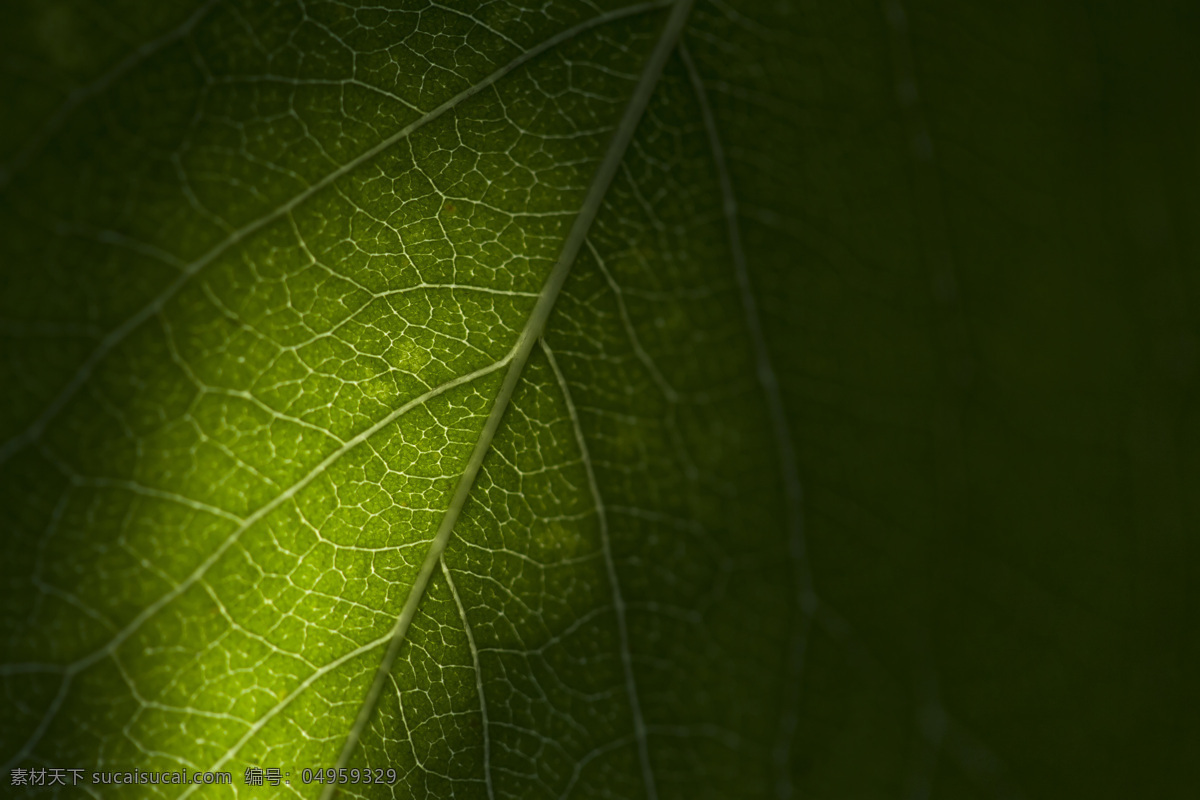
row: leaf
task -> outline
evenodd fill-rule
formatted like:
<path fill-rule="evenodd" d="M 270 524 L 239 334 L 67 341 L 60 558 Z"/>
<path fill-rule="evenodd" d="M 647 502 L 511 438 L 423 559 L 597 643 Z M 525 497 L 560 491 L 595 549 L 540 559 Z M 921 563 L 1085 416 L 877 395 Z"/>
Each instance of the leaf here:
<path fill-rule="evenodd" d="M 1126 88 L 1126 74 L 1191 75 L 1167 54 L 1188 51 L 1172 15 L 1148 16 L 1142 40 L 1105 14 L 991 6 L 673 2 L 513 4 L 129 3 L 15 3 L 5 10 L 5 129 L 0 135 L 0 320 L 8 401 L 0 411 L 5 719 L 0 735 L 7 770 L 85 769 L 78 787 L 14 787 L 22 796 L 181 797 L 1034 797 L 1178 795 L 1193 744 L 1162 743 L 1181 717 L 1191 654 L 1171 638 L 1194 610 L 1184 540 L 1195 328 L 1182 265 L 1147 280 L 1150 309 L 1128 302 L 1129 265 L 1171 250 L 1168 219 L 1188 217 L 1187 182 L 1141 162 L 1154 130 L 1180 130 L 1164 99 Z M 92 772 L 229 771 L 233 785 L 99 785 Z M 1181 134 L 1161 147 L 1186 176 L 1197 165 Z M 282 787 L 244 785 L 249 767 L 281 769 Z M 1142 207 L 1111 212 L 1104 197 L 1123 185 Z M 326 781 L 324 768 L 355 770 L 356 783 Z M 1130 769 L 1093 771 L 1094 753 Z"/>

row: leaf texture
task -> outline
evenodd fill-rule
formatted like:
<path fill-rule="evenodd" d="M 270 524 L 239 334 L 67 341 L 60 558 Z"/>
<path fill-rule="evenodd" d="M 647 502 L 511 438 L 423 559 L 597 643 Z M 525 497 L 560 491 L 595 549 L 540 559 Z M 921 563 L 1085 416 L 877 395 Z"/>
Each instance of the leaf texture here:
<path fill-rule="evenodd" d="M 1093 648 L 1124 665 L 1128 639 L 1100 632 L 1084 575 L 1112 575 L 1138 586 L 1151 572 L 1122 571 L 1120 535 L 1100 535 L 1093 567 L 1056 561 L 1010 531 L 1081 530 L 1091 518 L 1067 487 L 1038 507 L 1040 479 L 1010 474 L 1022 462 L 1076 477 L 1080 494 L 1110 485 L 1114 474 L 1052 446 L 1007 444 L 1006 419 L 1028 432 L 1042 426 L 1029 398 L 1104 372 L 1083 362 L 1038 373 L 1030 348 L 987 302 L 1025 302 L 989 261 L 987 243 L 1013 235 L 1066 264 L 1090 254 L 1073 238 L 1092 223 L 1070 162 L 1012 188 L 988 162 L 988 137 L 957 117 L 956 66 L 1000 64 L 927 44 L 959 41 L 936 6 L 694 2 L 203 2 L 148 9 L 135 3 L 12 4 L 6 103 L 17 122 L 0 134 L 1 381 L 9 389 L 0 417 L 5 721 L 0 736 L 7 769 L 232 771 L 233 785 L 24 787 L 21 796 L 475 798 L 1064 797 L 1085 760 L 1067 745 L 1054 766 L 1043 751 L 1105 686 L 1057 678 Z M 395 770 L 392 785 L 308 783 L 302 769 Z M 1071 121 L 1033 118 L 1033 156 L 1050 161 Z M 1069 326 L 1118 317 L 1112 294 L 1098 288 Z M 1082 453 L 1104 450 L 1106 410 L 1073 429 Z M 1151 691 L 1128 700 L 1133 732 L 1112 747 L 1135 750 Z M 288 785 L 244 786 L 247 767 L 282 768 Z M 1077 58 L 1068 45 L 1027 47 L 1054 64 Z M 1068 638 L 1051 656 L 1014 656 L 1055 635 Z M 1046 97 L 1089 97 L 1070 75 Z M 1144 677 L 1175 657 L 1149 644 Z M 1030 723 L 1047 695 L 1064 705 Z"/>

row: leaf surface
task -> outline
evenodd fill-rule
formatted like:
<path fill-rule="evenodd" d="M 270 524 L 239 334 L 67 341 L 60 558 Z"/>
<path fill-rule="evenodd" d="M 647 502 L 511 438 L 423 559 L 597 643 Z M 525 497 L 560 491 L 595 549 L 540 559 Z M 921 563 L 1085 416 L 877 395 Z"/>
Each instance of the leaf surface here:
<path fill-rule="evenodd" d="M 1179 66 L 1108 38 L 1105 16 L 914 5 L 725 3 L 227 4 L 212 1 L 166 7 L 12 4 L 4 102 L 18 122 L 0 134 L 0 320 L 7 401 L 0 413 L 5 722 L 0 732 L 7 768 L 232 771 L 233 786 L 88 786 L 100 797 L 995 797 L 1122 796 L 1137 773 L 1083 777 L 1090 752 L 1131 753 L 1169 795 L 1191 745 L 1163 745 L 1154 721 L 1177 713 L 1147 681 L 1194 663 L 1194 654 L 1138 630 L 1146 619 L 1178 620 L 1194 603 L 1186 572 L 1159 569 L 1189 518 L 1181 482 L 1154 477 L 1191 465 L 1159 418 L 1188 431 L 1194 314 L 1182 299 L 1157 329 L 1120 289 L 1126 264 L 1169 250 L 1163 220 L 1197 208 L 1135 155 L 1171 120 L 1160 97 L 1132 100 L 1121 75 Z M 1096 186 L 1131 185 L 1144 210 L 1115 213 L 1085 184 L 1095 161 L 1116 166 Z M 307 783 L 303 769 L 395 770 L 394 785 Z M 281 768 L 286 787 L 245 787 L 247 767 Z M 1149 283 L 1151 298 L 1188 283 L 1182 266 Z M 1145 562 L 1130 561 L 1127 522 L 1150 539 Z M 21 788 L 30 795 L 84 796 L 83 787 Z M 1191 170 L 1181 137 L 1160 145 Z M 1108 248 L 1089 238 L 1108 220 Z"/>

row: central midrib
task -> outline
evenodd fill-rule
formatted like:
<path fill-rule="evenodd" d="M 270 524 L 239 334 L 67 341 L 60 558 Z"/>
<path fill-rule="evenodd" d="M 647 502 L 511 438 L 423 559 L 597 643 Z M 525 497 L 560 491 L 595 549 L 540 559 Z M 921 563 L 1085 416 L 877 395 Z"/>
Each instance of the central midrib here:
<path fill-rule="evenodd" d="M 393 629 L 387 649 L 337 760 L 336 768 L 345 768 L 377 706 L 421 600 L 449 542 L 450 537 L 533 349 L 544 330 L 546 323 L 626 151 L 670 54 L 674 49 L 691 10 L 693 0 L 676 0 L 657 43 L 647 59 L 640 77 L 599 166 L 594 174 L 580 209 L 566 237 L 562 251 L 517 341 L 502 384 L 479 438 Z M 336 789 L 335 784 L 327 784 L 321 795 L 321 800 L 328 800 Z"/>

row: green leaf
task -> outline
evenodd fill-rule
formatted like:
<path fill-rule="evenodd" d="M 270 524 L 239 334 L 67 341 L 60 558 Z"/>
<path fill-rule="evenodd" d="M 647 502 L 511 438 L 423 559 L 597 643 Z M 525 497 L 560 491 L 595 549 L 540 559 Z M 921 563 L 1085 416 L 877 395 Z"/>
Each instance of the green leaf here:
<path fill-rule="evenodd" d="M 30 770 L 84 770 L 77 786 L 5 786 L 21 797 L 897 798 L 1181 796 L 1200 745 L 1191 730 L 1197 650 L 1180 633 L 1196 614 L 1193 477 L 1196 316 L 1192 308 L 1198 127 L 1163 85 L 1200 78 L 1187 58 L 1196 19 L 1166 4 L 1128 21 L 1102 10 L 985 3 L 590 2 L 435 4 L 16 1 L 0 11 L 5 126 L 0 131 L 0 487 L 4 782 L 31 780 Z M 231 772 L 232 785 L 100 785 L 92 777 L 129 771 Z M 284 786 L 245 786 L 247 768 L 279 768 Z"/>

